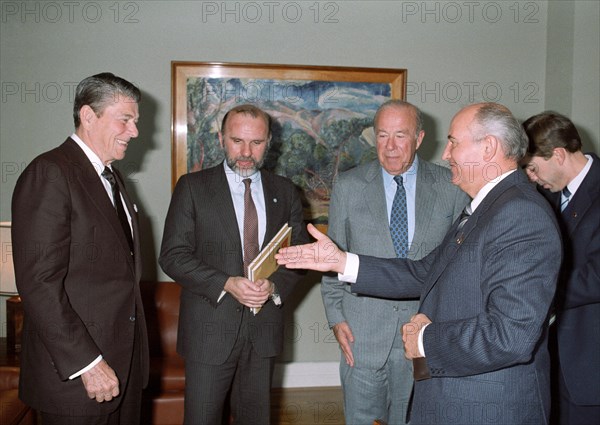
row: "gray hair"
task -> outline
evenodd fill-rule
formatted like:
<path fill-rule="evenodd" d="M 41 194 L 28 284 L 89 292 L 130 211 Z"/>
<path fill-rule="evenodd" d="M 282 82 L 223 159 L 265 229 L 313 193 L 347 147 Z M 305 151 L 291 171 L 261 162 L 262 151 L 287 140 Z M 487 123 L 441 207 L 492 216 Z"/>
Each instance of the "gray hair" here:
<path fill-rule="evenodd" d="M 506 157 L 519 162 L 526 154 L 528 146 L 528 139 L 521 125 L 508 108 L 499 104 L 490 102 L 482 104 L 476 113 L 473 122 L 477 125 L 471 131 L 475 141 L 479 142 L 487 135 L 492 135 L 499 139 Z"/>
<path fill-rule="evenodd" d="M 73 115 L 75 128 L 79 128 L 81 124 L 79 114 L 82 107 L 86 105 L 90 106 L 97 116 L 100 116 L 108 104 L 116 101 L 119 95 L 126 97 L 137 103 L 141 100 L 141 92 L 135 85 L 126 80 L 111 73 L 106 72 L 87 77 L 77 85 L 73 110 Z"/>
<path fill-rule="evenodd" d="M 416 125 L 416 132 L 415 137 L 418 137 L 419 133 L 423 130 L 423 118 L 422 113 L 419 108 L 410 103 L 403 100 L 397 99 L 391 99 L 382 104 L 378 109 L 376 113 L 373 121 L 375 127 L 380 114 L 384 110 L 390 108 L 408 108 L 413 111 L 415 117 Z"/>

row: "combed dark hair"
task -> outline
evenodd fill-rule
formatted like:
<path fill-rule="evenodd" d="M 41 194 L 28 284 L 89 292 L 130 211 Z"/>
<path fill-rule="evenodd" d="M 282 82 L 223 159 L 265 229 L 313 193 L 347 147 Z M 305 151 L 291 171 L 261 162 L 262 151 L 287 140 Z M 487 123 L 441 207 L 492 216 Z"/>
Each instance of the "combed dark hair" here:
<path fill-rule="evenodd" d="M 580 136 L 575 126 L 570 119 L 565 116 L 553 111 L 546 111 L 528 118 L 522 125 L 529 139 L 528 152 L 529 156 L 538 156 L 547 159 L 553 155 L 554 148 L 563 148 L 569 152 L 573 153 L 582 150 L 582 144 Z"/>
<path fill-rule="evenodd" d="M 269 140 L 271 136 L 271 116 L 259 108 L 251 104 L 242 104 L 234 107 L 228 111 L 225 115 L 222 120 L 221 126 L 221 130 L 222 134 L 225 134 L 226 127 L 226 123 L 230 115 L 240 113 L 244 114 L 249 115 L 253 118 L 259 117 L 263 119 L 267 125 L 268 133 Z"/>
<path fill-rule="evenodd" d="M 118 96 L 124 96 L 131 99 L 137 103 L 141 101 L 141 92 L 135 85 L 126 80 L 111 73 L 106 72 L 87 77 L 77 85 L 73 110 L 73 114 L 75 129 L 81 125 L 79 114 L 82 107 L 86 105 L 90 106 L 97 116 L 101 115 L 107 105 L 117 100 Z"/>
<path fill-rule="evenodd" d="M 379 117 L 380 113 L 384 110 L 390 108 L 408 108 L 414 112 L 416 123 L 416 132 L 415 137 L 418 137 L 419 133 L 423 130 L 423 118 L 422 113 L 419 108 L 412 104 L 403 100 L 397 99 L 393 99 L 385 102 L 379 107 L 376 113 L 373 121 L 375 126 Z"/>
<path fill-rule="evenodd" d="M 474 123 L 477 125 L 471 130 L 475 141 L 480 141 L 487 135 L 492 135 L 499 139 L 506 157 L 517 161 L 518 162 L 526 155 L 528 143 L 526 135 L 521 125 L 507 107 L 497 103 L 490 102 L 483 103 L 474 116 Z"/>

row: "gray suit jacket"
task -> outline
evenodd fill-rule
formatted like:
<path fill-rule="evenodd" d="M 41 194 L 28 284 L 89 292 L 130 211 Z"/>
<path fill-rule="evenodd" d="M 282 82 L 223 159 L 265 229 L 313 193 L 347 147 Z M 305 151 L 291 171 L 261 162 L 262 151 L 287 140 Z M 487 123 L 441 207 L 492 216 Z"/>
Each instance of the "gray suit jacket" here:
<path fill-rule="evenodd" d="M 328 235 L 343 249 L 355 253 L 387 258 L 395 258 L 395 252 L 390 234 L 381 166 L 377 160 L 340 174 L 334 188 L 330 205 Z M 347 321 L 355 337 L 353 352 L 356 366 L 377 369 L 384 365 L 389 354 L 399 326 L 408 321 L 418 308 L 416 297 L 414 301 L 401 301 L 361 296 L 351 292 L 350 286 L 338 280 L 337 276 L 325 275 L 322 281 L 321 289 L 329 326 Z M 451 172 L 445 168 L 419 159 L 417 183 L 415 232 L 409 253 L 410 259 L 419 259 L 431 252 L 442 240 L 452 223 L 460 214 L 469 199 L 467 195 L 451 183 Z"/>
<path fill-rule="evenodd" d="M 397 298 L 421 295 L 421 311 L 433 321 L 424 332 L 424 350 L 432 378 L 415 383 L 410 424 L 483 423 L 491 422 L 506 424 L 547 423 L 550 404 L 549 358 L 547 347 L 547 326 L 550 306 L 555 292 L 562 251 L 559 229 L 553 211 L 521 171 L 517 170 L 502 181 L 488 194 L 457 235 L 455 223 L 440 246 L 420 262 L 401 259 L 387 260 L 361 256 L 358 280 L 352 287 L 355 292 Z"/>
<path fill-rule="evenodd" d="M 177 349 L 179 353 L 187 359 L 212 364 L 222 364 L 228 357 L 237 338 L 242 321 L 243 306 L 229 294 L 217 302 L 229 276 L 243 276 L 242 248 L 233 204 L 223 165 L 219 165 L 212 168 L 182 176 L 176 185 L 166 219 L 159 262 L 163 270 L 182 287 Z M 302 206 L 298 192 L 289 179 L 261 170 L 267 222 L 264 240 L 267 244 L 286 222 L 292 227 L 292 245 L 306 243 L 308 239 L 303 222 Z M 251 333 L 257 353 L 264 358 L 279 355 L 283 346 L 283 311 L 269 300 L 257 315 L 249 317 Z M 279 268 L 270 278 L 276 285 L 284 305 L 303 272 Z"/>

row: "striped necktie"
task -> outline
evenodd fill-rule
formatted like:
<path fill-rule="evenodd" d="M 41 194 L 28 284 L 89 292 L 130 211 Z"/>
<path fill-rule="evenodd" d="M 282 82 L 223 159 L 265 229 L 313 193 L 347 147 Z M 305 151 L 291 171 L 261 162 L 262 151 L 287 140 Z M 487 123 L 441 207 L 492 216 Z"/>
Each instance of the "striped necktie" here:
<path fill-rule="evenodd" d="M 562 191 L 561 201 L 561 205 L 560 206 L 561 212 L 564 211 L 568 204 L 570 200 L 571 195 L 572 195 L 568 188 L 566 186 Z"/>

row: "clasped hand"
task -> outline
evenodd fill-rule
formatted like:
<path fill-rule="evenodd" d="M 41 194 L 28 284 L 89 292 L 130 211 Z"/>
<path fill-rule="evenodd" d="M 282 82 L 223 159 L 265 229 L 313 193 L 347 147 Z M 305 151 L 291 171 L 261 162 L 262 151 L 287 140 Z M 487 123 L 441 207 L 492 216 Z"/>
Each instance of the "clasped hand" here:
<path fill-rule="evenodd" d="M 224 289 L 227 293 L 231 294 L 238 302 L 250 308 L 255 308 L 262 307 L 274 291 L 274 286 L 272 282 L 267 279 L 259 279 L 255 283 L 244 277 L 238 276 L 232 276 L 226 281 Z"/>

